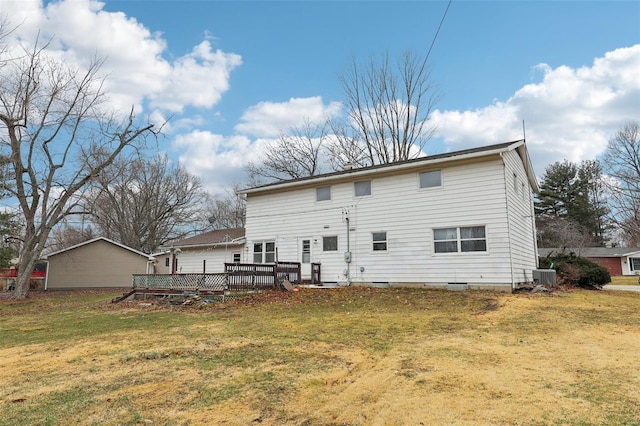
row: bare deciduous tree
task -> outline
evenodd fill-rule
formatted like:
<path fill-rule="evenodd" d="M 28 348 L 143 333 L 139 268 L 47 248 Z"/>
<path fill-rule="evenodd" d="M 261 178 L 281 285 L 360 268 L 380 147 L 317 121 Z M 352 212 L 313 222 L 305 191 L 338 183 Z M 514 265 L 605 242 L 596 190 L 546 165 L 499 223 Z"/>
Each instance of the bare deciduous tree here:
<path fill-rule="evenodd" d="M 225 189 L 225 193 L 210 198 L 206 210 L 210 227 L 214 229 L 221 229 L 240 228 L 245 226 L 246 200 L 244 196 L 236 194 L 240 188 L 240 184 L 235 184 L 231 187 Z"/>
<path fill-rule="evenodd" d="M 103 80 L 99 75 L 101 61 L 93 60 L 85 70 L 74 68 L 63 61 L 47 54 L 46 47 L 36 43 L 34 47 L 21 49 L 17 54 L 15 49 L 0 47 L 0 146 L 1 153 L 10 159 L 9 168 L 10 181 L 7 185 L 8 194 L 17 201 L 24 225 L 19 255 L 19 273 L 13 298 L 26 298 L 28 293 L 30 273 L 41 254 L 52 230 L 63 218 L 79 212 L 77 194 L 128 148 L 142 142 L 146 134 L 153 133 L 154 126 L 150 124 L 139 124 L 133 111 L 123 119 L 108 113 L 104 104 Z M 85 162 L 76 161 L 76 154 L 81 146 L 96 146 L 109 155 Z"/>
<path fill-rule="evenodd" d="M 612 212 L 616 225 L 621 229 L 623 238 L 626 244 L 633 246 L 640 245 L 640 122 L 634 121 L 628 123 L 610 139 L 602 160 L 605 172 L 616 180 L 611 186 Z"/>
<path fill-rule="evenodd" d="M 85 195 L 92 215 L 92 220 L 101 235 L 145 253 L 151 253 L 166 242 L 184 237 L 191 232 L 203 207 L 205 196 L 200 180 L 178 164 L 171 164 L 166 156 L 159 154 L 147 160 L 140 155 L 132 159 L 119 159 L 93 178 L 94 189 Z"/>
<path fill-rule="evenodd" d="M 96 234 L 92 226 L 88 224 L 87 225 L 75 226 L 65 221 L 52 230 L 48 245 L 46 249 L 49 253 L 67 248 L 90 240 L 96 238 Z"/>
<path fill-rule="evenodd" d="M 301 126 L 292 128 L 290 134 L 281 133 L 278 139 L 266 147 L 262 161 L 258 163 L 250 162 L 246 167 L 249 177 L 253 181 L 275 181 L 287 179 L 295 179 L 315 175 L 323 171 L 323 152 L 328 137 L 326 125 L 313 125 L 307 121 Z"/>
<path fill-rule="evenodd" d="M 434 107 L 439 97 L 430 80 L 430 73 L 426 62 L 426 58 L 411 52 L 406 52 L 399 57 L 396 65 L 392 64 L 387 53 L 378 58 L 372 57 L 365 68 L 361 68 L 354 57 L 350 70 L 340 76 L 345 96 L 344 102 L 347 112 L 347 123 L 333 123 L 332 129 L 337 137 L 343 154 L 356 164 L 362 164 L 363 158 L 370 165 L 406 160 L 420 155 L 425 145 L 434 134 L 435 128 L 429 121 Z"/>
<path fill-rule="evenodd" d="M 340 76 L 345 95 L 346 117 L 340 119 L 332 118 L 322 125 L 314 126 L 306 123 L 289 134 L 282 134 L 279 139 L 267 148 L 262 163 L 250 163 L 247 167 L 250 179 L 255 182 L 257 178 L 273 181 L 311 176 L 331 170 L 341 170 L 347 165 L 360 167 L 406 160 L 420 156 L 426 144 L 433 136 L 435 129 L 429 120 L 439 96 L 430 81 L 430 75 L 425 58 L 410 52 L 405 52 L 394 66 L 386 53 L 379 59 L 372 57 L 366 68 L 361 69 L 354 57 L 350 71 Z"/>

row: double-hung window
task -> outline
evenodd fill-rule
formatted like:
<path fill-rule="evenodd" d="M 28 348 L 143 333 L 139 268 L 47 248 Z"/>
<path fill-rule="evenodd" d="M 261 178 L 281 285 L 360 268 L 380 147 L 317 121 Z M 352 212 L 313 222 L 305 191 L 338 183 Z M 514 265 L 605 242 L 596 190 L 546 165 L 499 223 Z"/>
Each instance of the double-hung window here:
<path fill-rule="evenodd" d="M 485 226 L 472 226 L 470 227 L 462 227 L 442 228 L 434 229 L 434 252 L 437 253 L 476 252 L 487 252 L 486 230 Z"/>
<path fill-rule="evenodd" d="M 385 232 L 374 232 L 372 233 L 373 251 L 387 251 L 387 233 Z"/>
<path fill-rule="evenodd" d="M 253 256 L 253 263 L 271 263 L 275 262 L 275 242 L 271 241 L 264 242 L 254 243 Z"/>
<path fill-rule="evenodd" d="M 629 258 L 630 271 L 634 272 L 636 271 L 640 271 L 640 258 Z"/>

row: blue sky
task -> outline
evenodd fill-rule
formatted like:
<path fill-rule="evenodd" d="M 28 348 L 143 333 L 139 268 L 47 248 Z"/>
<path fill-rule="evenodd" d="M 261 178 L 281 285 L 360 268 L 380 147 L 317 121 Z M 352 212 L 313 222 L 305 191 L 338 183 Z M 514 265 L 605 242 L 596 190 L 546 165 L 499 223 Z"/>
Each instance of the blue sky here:
<path fill-rule="evenodd" d="M 348 67 L 354 54 L 359 60 L 388 51 L 392 57 L 406 50 L 427 51 L 448 3 L 440 1 L 150 1 L 108 1 L 72 0 L 44 2 L 33 0 L 0 0 L 0 13 L 21 24 L 18 34 L 25 43 L 39 31 L 59 41 L 50 46 L 82 65 L 94 52 L 107 58 L 103 71 L 109 74 L 109 89 L 115 107 L 126 109 L 135 104 L 139 112 L 158 119 L 172 116 L 160 148 L 202 178 L 206 187 L 214 193 L 231 184 L 244 182 L 243 167 L 248 160 L 258 161 L 263 148 L 280 133 L 308 118 L 312 121 L 339 112 L 343 96 L 337 75 Z M 599 156 L 612 134 L 627 121 L 640 118 L 640 2 L 632 1 L 453 1 L 430 56 L 432 79 L 442 93 L 434 117 L 439 129 L 436 142 L 426 151 L 432 153 L 521 139 L 523 119 L 526 123 L 528 144 L 537 176 L 541 177 L 547 164 L 565 159 L 579 161 Z"/>

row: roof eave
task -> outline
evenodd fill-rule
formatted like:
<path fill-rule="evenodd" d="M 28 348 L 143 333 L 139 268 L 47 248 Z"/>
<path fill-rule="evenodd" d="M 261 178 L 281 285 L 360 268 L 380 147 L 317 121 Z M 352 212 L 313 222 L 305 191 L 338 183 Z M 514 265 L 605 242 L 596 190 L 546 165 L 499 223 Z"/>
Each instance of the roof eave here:
<path fill-rule="evenodd" d="M 393 165 L 390 165 L 384 168 L 366 168 L 361 170 L 355 169 L 347 173 L 342 173 L 302 180 L 287 181 L 260 187 L 246 189 L 237 191 L 238 194 L 250 195 L 265 192 L 279 191 L 300 186 L 314 185 L 344 180 L 348 175 L 349 179 L 368 176 L 378 173 L 382 170 L 386 173 L 391 173 L 423 167 L 431 165 L 438 165 L 443 163 L 458 162 L 472 159 L 476 159 L 498 155 L 508 151 L 519 147 L 525 143 L 522 141 L 515 141 L 505 147 L 445 157 L 430 159 L 426 156 L 422 162 L 410 162 Z M 537 184 L 533 175 L 533 187 L 537 189 Z M 529 179 L 531 182 L 531 175 Z"/>

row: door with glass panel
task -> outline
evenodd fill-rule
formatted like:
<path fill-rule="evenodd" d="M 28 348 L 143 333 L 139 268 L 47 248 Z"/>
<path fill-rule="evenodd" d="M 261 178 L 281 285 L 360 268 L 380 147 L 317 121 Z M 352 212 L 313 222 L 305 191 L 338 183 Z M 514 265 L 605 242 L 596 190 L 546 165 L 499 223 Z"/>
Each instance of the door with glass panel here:
<path fill-rule="evenodd" d="M 301 264 L 301 280 L 311 280 L 311 270 L 312 248 L 312 238 L 306 237 L 304 238 L 300 238 L 298 246 L 299 254 L 299 260 L 298 260 Z"/>

